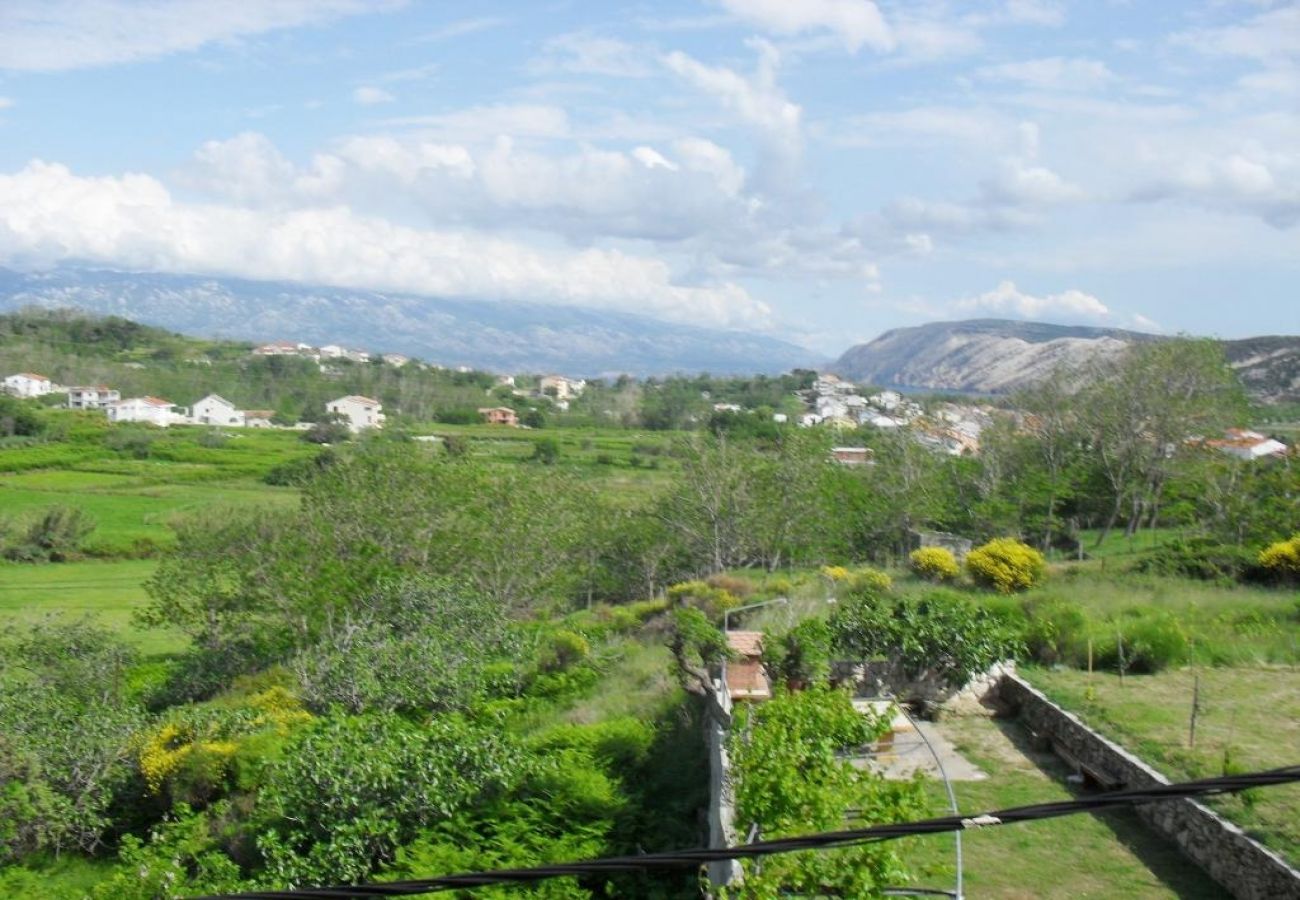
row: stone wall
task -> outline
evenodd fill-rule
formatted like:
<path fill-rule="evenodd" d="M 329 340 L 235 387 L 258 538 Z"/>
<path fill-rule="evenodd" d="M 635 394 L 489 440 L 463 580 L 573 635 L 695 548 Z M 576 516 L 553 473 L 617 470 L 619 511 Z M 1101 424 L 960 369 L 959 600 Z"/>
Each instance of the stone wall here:
<path fill-rule="evenodd" d="M 709 776 L 710 799 L 709 810 L 709 848 L 732 847 L 738 843 L 735 827 L 734 788 L 731 777 L 727 743 L 729 731 L 725 724 L 725 718 L 730 716 L 732 704 L 724 684 L 719 680 L 717 694 L 722 715 L 709 715 L 705 717 L 706 738 L 710 769 Z M 711 885 L 719 887 L 741 881 L 742 873 L 738 860 L 728 860 L 708 864 L 708 877 Z"/>
<path fill-rule="evenodd" d="M 1171 841 L 1234 897 L 1252 900 L 1276 900 L 1280 898 L 1300 898 L 1300 871 L 1246 835 L 1241 829 L 1194 800 L 1182 799 L 1137 806 L 1136 813 L 1148 826 Z M 1127 788 L 1138 788 L 1171 782 L 1143 761 L 1084 725 L 1076 716 L 1065 711 L 1015 674 L 1004 674 L 990 699 L 1017 713 L 1021 722 L 1043 739 L 1050 742 L 1054 751 L 1093 775 Z"/>

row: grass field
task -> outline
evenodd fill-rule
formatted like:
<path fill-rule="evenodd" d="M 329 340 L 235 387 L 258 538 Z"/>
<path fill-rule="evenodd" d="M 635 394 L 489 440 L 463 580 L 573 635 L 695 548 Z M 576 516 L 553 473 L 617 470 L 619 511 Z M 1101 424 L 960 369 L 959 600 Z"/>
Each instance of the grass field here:
<path fill-rule="evenodd" d="M 142 630 L 131 625 L 131 613 L 148 600 L 142 585 L 157 564 L 150 560 L 125 560 L 121 561 L 95 561 L 42 565 L 0 565 L 0 626 L 25 625 L 51 618 L 60 621 L 87 619 L 116 632 L 146 655 L 168 654 L 184 649 L 185 639 L 180 633 L 158 629 Z"/>
<path fill-rule="evenodd" d="M 963 833 L 964 886 L 968 896 L 1018 900 L 1045 898 L 1219 898 L 1223 891 L 1191 865 L 1169 844 L 1145 830 L 1131 813 L 1117 812 L 1100 815 L 1080 815 Z M 1071 799 L 1064 780 L 1069 771 L 1054 755 L 1031 750 L 1026 734 L 1014 723 L 977 716 L 946 719 L 939 728 L 958 750 L 990 776 L 986 781 L 955 782 L 954 789 L 961 814 L 969 815 L 1012 806 Z M 917 873 L 916 886 L 951 889 L 955 875 L 955 857 L 952 836 L 909 839 L 904 855 Z M 947 804 L 939 785 L 931 786 L 936 815 L 946 814 Z"/>
<path fill-rule="evenodd" d="M 1034 684 L 1093 726 L 1172 778 L 1197 778 L 1223 774 L 1226 762 L 1233 771 L 1250 771 L 1300 763 L 1300 669 L 1293 667 L 1187 669 L 1126 678 L 1122 684 L 1117 675 L 1038 670 L 1027 673 Z M 1211 801 L 1220 812 L 1296 864 L 1300 864 L 1300 785 L 1289 785 Z M 1199 678 L 1200 697 L 1195 746 L 1190 746 L 1189 728 L 1194 686 Z"/>

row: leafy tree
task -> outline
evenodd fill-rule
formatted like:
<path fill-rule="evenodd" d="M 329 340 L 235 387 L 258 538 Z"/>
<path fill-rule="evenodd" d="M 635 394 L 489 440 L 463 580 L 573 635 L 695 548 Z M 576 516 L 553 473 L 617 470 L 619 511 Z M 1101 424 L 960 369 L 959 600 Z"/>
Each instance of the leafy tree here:
<path fill-rule="evenodd" d="M 748 720 L 732 731 L 731 747 L 737 822 L 743 829 L 756 825 L 763 840 L 842 829 L 848 815 L 868 825 L 904 821 L 922 814 L 925 807 L 920 781 L 889 781 L 871 769 L 859 767 L 841 753 L 871 743 L 888 729 L 888 718 L 855 711 L 847 692 L 821 687 L 795 693 L 780 691 L 767 703 L 745 707 L 737 714 Z M 738 896 L 773 899 L 786 895 L 883 897 L 882 889 L 906 880 L 906 872 L 896 850 L 887 844 L 868 844 L 849 849 L 781 854 L 764 859 L 761 869 L 747 872 Z"/>
<path fill-rule="evenodd" d="M 1020 647 L 1018 635 L 988 611 L 962 595 L 946 590 L 934 590 L 920 598 L 892 597 L 876 592 L 854 592 L 840 599 L 829 620 L 835 652 L 842 658 L 865 661 L 878 660 L 886 662 L 893 689 L 901 695 L 910 688 L 919 692 L 919 699 L 932 699 L 932 694 L 963 685 L 971 676 L 1004 659 L 1016 656 Z"/>
<path fill-rule="evenodd" d="M 0 752 L 6 763 L 0 766 L 0 806 L 8 815 L 1 829 L 0 859 L 35 850 L 59 851 L 74 848 L 89 852 L 99 847 L 110 822 L 109 810 L 117 793 L 131 778 L 130 739 L 143 720 L 143 713 L 128 697 L 125 678 L 134 655 L 106 632 L 86 624 L 40 625 L 0 646 Z"/>
<path fill-rule="evenodd" d="M 46 429 L 45 422 L 34 405 L 0 392 L 0 437 L 26 436 L 31 437 L 43 434 Z"/>
<path fill-rule="evenodd" d="M 292 887 L 365 881 L 377 866 L 392 861 L 396 848 L 412 840 L 420 830 L 448 820 L 474 804 L 487 801 L 518 781 L 524 770 L 520 750 L 490 728 L 443 716 L 421 726 L 391 714 L 323 719 L 299 738 L 269 771 L 254 814 L 261 825 L 258 847 L 266 862 L 266 875 L 275 883 Z"/>
<path fill-rule="evenodd" d="M 349 712 L 443 710 L 466 708 L 485 691 L 487 667 L 496 660 L 516 657 L 518 648 L 506 628 L 506 620 L 494 602 L 450 582 L 425 579 L 409 579 L 382 585 L 344 611 L 338 619 L 327 624 L 325 634 L 316 643 L 298 653 L 291 665 L 308 704 L 321 711 L 337 706 Z"/>

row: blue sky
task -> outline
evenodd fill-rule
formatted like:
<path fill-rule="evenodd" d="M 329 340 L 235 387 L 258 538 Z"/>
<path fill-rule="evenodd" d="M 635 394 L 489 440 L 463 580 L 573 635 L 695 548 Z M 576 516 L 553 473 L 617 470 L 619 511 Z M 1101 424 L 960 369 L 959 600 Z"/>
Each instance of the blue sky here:
<path fill-rule="evenodd" d="M 1300 4 L 1265 2 L 994 0 L 980 3 L 756 0 L 685 2 L 434 3 L 415 0 L 275 0 L 221 5 L 200 0 L 6 0 L 0 7 L 0 265 L 32 269 L 74 261 L 126 269 L 245 276 L 370 289 L 582 305 L 782 336 L 829 354 L 889 328 L 937 319 L 995 316 L 1230 336 L 1300 330 Z"/>

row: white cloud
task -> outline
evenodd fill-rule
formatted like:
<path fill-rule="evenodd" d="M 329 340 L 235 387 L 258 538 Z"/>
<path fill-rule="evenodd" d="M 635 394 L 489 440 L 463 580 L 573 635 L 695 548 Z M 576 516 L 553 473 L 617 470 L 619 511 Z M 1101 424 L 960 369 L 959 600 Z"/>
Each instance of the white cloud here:
<path fill-rule="evenodd" d="M 1034 296 L 1020 291 L 1012 281 L 1004 280 L 991 290 L 977 296 L 957 301 L 953 306 L 958 310 L 970 313 L 982 312 L 1012 315 L 1028 319 L 1053 317 L 1104 319 L 1110 315 L 1110 311 L 1098 298 L 1077 289 L 1070 289 L 1060 293 L 1041 296 Z"/>
<path fill-rule="evenodd" d="M 876 4 L 867 0 L 716 0 L 734 16 L 777 35 L 788 36 L 816 32 L 829 32 L 837 37 L 848 51 L 856 52 L 864 46 L 879 50 L 891 50 L 895 43 L 894 36 Z"/>
<path fill-rule="evenodd" d="M 667 68 L 701 91 L 711 96 L 741 119 L 778 141 L 788 152 L 797 153 L 801 142 L 801 107 L 787 98 L 776 82 L 779 55 L 772 45 L 764 41 L 755 41 L 751 44 L 758 50 L 758 61 L 753 76 L 746 76 L 726 67 L 707 65 L 679 51 L 668 54 L 663 60 Z"/>
<path fill-rule="evenodd" d="M 1000 17 L 1009 22 L 1047 26 L 1059 26 L 1065 23 L 1066 16 L 1064 6 L 1060 3 L 1043 0 L 1006 0 Z"/>
<path fill-rule="evenodd" d="M 1115 74 L 1100 60 L 1081 58 L 1051 57 L 982 67 L 975 73 L 978 78 L 988 81 L 1018 83 L 1037 90 L 1086 92 L 1102 89 L 1117 80 Z"/>
<path fill-rule="evenodd" d="M 1176 34 L 1170 39 L 1174 44 L 1186 46 L 1207 55 L 1240 57 L 1263 61 L 1300 57 L 1300 6 L 1290 4 L 1266 11 L 1241 23 L 1228 26 L 1200 28 Z"/>
<path fill-rule="evenodd" d="M 385 121 L 385 125 L 416 129 L 421 135 L 440 140 L 470 143 L 491 141 L 502 135 L 508 135 L 518 138 L 559 139 L 572 137 L 572 131 L 567 113 L 561 107 L 535 104 L 498 104 L 469 107 L 438 114 L 392 118 Z"/>
<path fill-rule="evenodd" d="M 507 18 L 494 16 L 486 16 L 456 20 L 422 35 L 417 40 L 424 42 L 439 42 L 505 26 L 511 21 Z"/>
<path fill-rule="evenodd" d="M 1186 153 L 1178 160 L 1166 159 L 1149 181 L 1134 191 L 1131 198 L 1138 201 L 1178 199 L 1221 210 L 1256 215 L 1276 228 L 1291 228 L 1300 222 L 1300 151 L 1267 151 L 1257 145 L 1248 145 L 1222 154 Z"/>
<path fill-rule="evenodd" d="M 530 64 L 530 69 L 537 74 L 549 74 L 555 72 L 616 77 L 642 77 L 650 74 L 653 70 L 649 56 L 645 50 L 618 39 L 578 32 L 559 35 L 549 39 L 544 43 L 542 55 Z"/>
<path fill-rule="evenodd" d="M 144 175 L 80 177 L 63 166 L 36 161 L 12 175 L 0 175 L 0 259 L 11 265 L 47 265 L 71 259 L 137 270 L 223 275 L 451 296 L 524 299 L 629 310 L 700 324 L 761 328 L 770 324 L 771 310 L 733 282 L 700 286 L 678 283 L 664 260 L 610 249 L 554 252 L 472 231 L 417 229 L 355 213 L 343 206 L 276 211 L 226 205 L 177 202 L 161 182 Z"/>
<path fill-rule="evenodd" d="M 394 102 L 396 98 L 388 91 L 372 86 L 359 86 L 351 92 L 351 100 L 360 105 L 379 105 Z"/>
<path fill-rule="evenodd" d="M 329 22 L 344 16 L 385 11 L 402 5 L 403 0 L 262 0 L 258 2 L 214 3 L 204 0 L 6 0 L 0 7 L 0 69 L 35 71 L 57 71 L 159 58 L 178 52 L 193 51 L 208 44 L 284 28 Z"/>
<path fill-rule="evenodd" d="M 0 96 L 0 109 L 6 109 L 14 107 L 14 101 L 8 97 Z"/>

